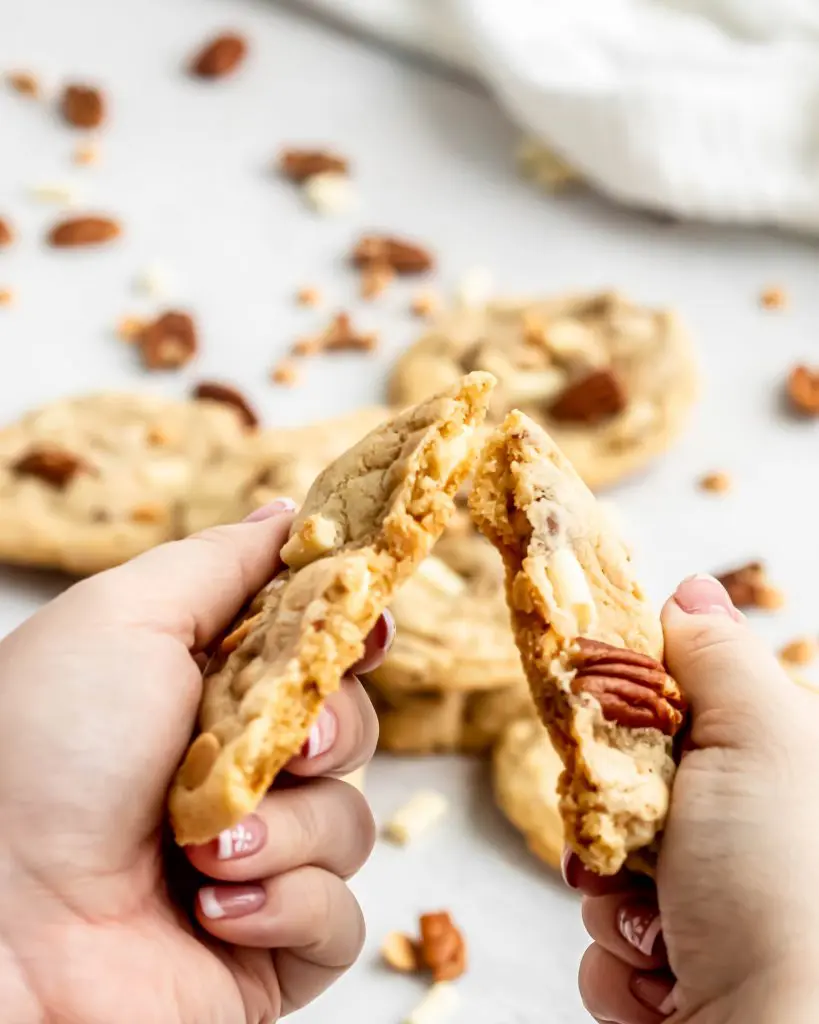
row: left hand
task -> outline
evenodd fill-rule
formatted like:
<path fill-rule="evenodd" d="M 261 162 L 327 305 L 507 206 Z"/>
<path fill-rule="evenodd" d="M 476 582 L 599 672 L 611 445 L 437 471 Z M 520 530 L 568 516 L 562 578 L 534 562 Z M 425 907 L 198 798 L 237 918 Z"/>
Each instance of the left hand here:
<path fill-rule="evenodd" d="M 201 654 L 277 569 L 278 553 L 289 528 L 292 503 L 280 502 L 265 518 L 216 529 L 152 550 L 127 564 L 76 584 L 0 643 L 0 1001 L 6 1019 L 22 1024 L 54 1019 L 95 1024 L 208 1024 L 269 1022 L 313 999 L 357 958 L 365 934 L 360 909 L 344 881 L 366 861 L 374 842 L 374 820 L 362 795 L 338 778 L 370 760 L 377 740 L 377 720 L 362 687 L 352 675 L 327 702 L 304 753 L 289 764 L 288 773 L 305 781 L 272 789 L 255 814 L 210 845 L 181 851 L 169 842 L 164 821 L 166 790 L 189 740 L 201 694 Z M 368 641 L 364 669 L 376 666 L 389 642 L 391 623 L 382 618 Z"/>

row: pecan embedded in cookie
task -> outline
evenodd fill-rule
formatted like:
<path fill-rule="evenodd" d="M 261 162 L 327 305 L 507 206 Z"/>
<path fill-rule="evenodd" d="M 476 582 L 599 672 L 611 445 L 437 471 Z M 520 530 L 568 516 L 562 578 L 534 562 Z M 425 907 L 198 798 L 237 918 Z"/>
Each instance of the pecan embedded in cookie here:
<path fill-rule="evenodd" d="M 91 471 L 89 465 L 79 456 L 57 447 L 40 447 L 29 450 L 12 465 L 12 469 L 17 475 L 35 477 L 60 490 L 66 487 L 78 473 Z"/>

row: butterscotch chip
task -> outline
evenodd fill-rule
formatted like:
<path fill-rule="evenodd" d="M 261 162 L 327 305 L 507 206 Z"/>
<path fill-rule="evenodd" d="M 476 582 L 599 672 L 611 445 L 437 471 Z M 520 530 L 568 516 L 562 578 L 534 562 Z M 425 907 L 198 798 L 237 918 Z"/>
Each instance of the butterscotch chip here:
<path fill-rule="evenodd" d="M 146 327 L 148 322 L 142 318 L 126 315 L 117 322 L 116 329 L 116 334 L 119 339 L 128 343 L 132 343 L 137 341 Z"/>
<path fill-rule="evenodd" d="M 153 524 L 158 523 L 163 521 L 166 515 L 166 510 L 162 505 L 158 504 L 145 503 L 133 509 L 131 517 L 133 521 L 138 523 Z"/>
<path fill-rule="evenodd" d="M 731 480 L 727 473 L 721 471 L 717 471 L 706 474 L 699 479 L 699 487 L 704 491 L 712 493 L 720 494 L 728 492 L 731 488 L 732 484 Z"/>
<path fill-rule="evenodd" d="M 780 659 L 789 664 L 800 666 L 806 665 L 813 661 L 819 652 L 819 646 L 814 638 L 807 637 L 801 637 L 795 639 L 783 646 L 779 653 Z"/>
<path fill-rule="evenodd" d="M 195 386 L 192 395 L 194 399 L 220 402 L 227 405 L 236 410 L 245 424 L 250 428 L 255 428 L 259 422 L 259 417 L 246 398 L 234 387 L 220 382 L 204 381 Z"/>
<path fill-rule="evenodd" d="M 395 271 L 386 264 L 373 264 L 362 269 L 360 289 L 361 297 L 366 300 L 371 300 L 383 294 L 395 277 Z"/>
<path fill-rule="evenodd" d="M 786 292 L 782 287 L 774 286 L 764 288 L 760 295 L 760 303 L 765 309 L 774 310 L 784 309 L 789 299 Z"/>
<path fill-rule="evenodd" d="M 322 295 L 318 288 L 311 286 L 304 286 L 299 289 L 296 294 L 296 300 L 299 305 L 315 308 L 321 304 L 322 300 Z"/>
<path fill-rule="evenodd" d="M 235 33 L 224 33 L 211 40 L 195 55 L 190 65 L 190 70 L 193 75 L 204 78 L 220 78 L 225 77 L 235 72 L 245 60 L 248 48 L 246 40 L 241 36 Z"/>
<path fill-rule="evenodd" d="M 101 153 L 99 143 L 95 141 L 85 141 L 77 144 L 73 153 L 73 160 L 76 164 L 85 166 L 99 164 Z"/>
<path fill-rule="evenodd" d="M 274 367 L 270 375 L 273 382 L 289 387 L 295 386 L 298 382 L 299 376 L 298 370 L 294 363 L 290 360 L 284 359 Z"/>
<path fill-rule="evenodd" d="M 5 288 L 0 288 L 0 306 L 6 306 L 11 305 L 14 301 L 15 296 L 13 290 Z"/>
<path fill-rule="evenodd" d="M 411 301 L 410 310 L 413 315 L 421 318 L 425 318 L 430 316 L 436 312 L 440 303 L 439 297 L 434 293 L 430 291 L 423 291 L 415 294 Z"/>
<path fill-rule="evenodd" d="M 802 416 L 811 417 L 819 416 L 819 369 L 812 368 L 805 365 L 798 365 L 791 370 L 786 383 L 786 392 L 791 409 Z"/>
<path fill-rule="evenodd" d="M 395 931 L 388 934 L 383 941 L 380 952 L 383 960 L 390 968 L 402 973 L 414 973 L 420 969 L 419 951 L 416 942 L 409 936 L 404 933 Z"/>
<path fill-rule="evenodd" d="M 64 120 L 72 126 L 87 129 L 99 127 L 106 118 L 106 103 L 103 93 L 95 87 L 81 84 L 70 84 L 65 87 L 60 100 L 60 109 Z"/>
<path fill-rule="evenodd" d="M 11 71 L 6 74 L 6 80 L 9 87 L 20 95 L 35 99 L 41 98 L 41 87 L 39 81 L 33 73 L 25 71 Z"/>
<path fill-rule="evenodd" d="M 63 220 L 54 225 L 48 234 L 47 239 L 50 245 L 57 248 L 76 247 L 105 244 L 119 237 L 122 233 L 122 229 L 119 223 L 111 218 L 98 216 L 83 216 Z"/>
<path fill-rule="evenodd" d="M 176 369 L 190 362 L 197 353 L 198 347 L 196 327 L 192 317 L 185 312 L 169 311 L 145 326 L 136 340 L 144 366 L 151 370 Z"/>
<path fill-rule="evenodd" d="M 15 240 L 15 233 L 9 221 L 0 217 L 0 248 L 6 247 L 12 244 Z"/>

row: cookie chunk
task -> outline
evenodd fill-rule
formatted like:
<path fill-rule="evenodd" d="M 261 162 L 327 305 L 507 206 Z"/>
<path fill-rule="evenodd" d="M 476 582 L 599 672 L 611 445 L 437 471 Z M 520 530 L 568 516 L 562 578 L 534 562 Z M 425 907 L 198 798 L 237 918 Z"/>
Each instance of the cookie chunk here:
<path fill-rule="evenodd" d="M 533 853 L 552 868 L 559 870 L 564 846 L 564 827 L 559 807 L 558 786 L 563 764 L 549 737 L 548 733 L 537 719 L 531 714 L 509 724 L 493 751 L 492 770 L 493 787 L 498 806 L 511 823 L 522 832 L 528 846 Z"/>
<path fill-rule="evenodd" d="M 215 402 L 179 402 L 148 395 L 102 394 L 55 402 L 27 415 L 0 433 L 0 561 L 54 568 L 81 575 L 111 567 L 155 545 L 185 534 L 187 509 L 211 480 L 226 488 L 245 447 L 249 433 L 237 411 Z"/>
<path fill-rule="evenodd" d="M 198 732 L 171 787 L 169 806 L 172 824 L 179 844 L 205 843 L 255 809 L 280 769 L 303 747 L 324 698 L 338 688 L 342 676 L 363 652 L 365 638 L 399 586 L 430 551 L 454 509 L 454 497 L 472 467 L 477 427 L 484 417 L 493 380 L 489 374 L 472 373 L 446 392 L 405 412 L 375 430 L 318 475 L 294 523 L 281 555 L 287 569 L 265 587 L 222 641 L 205 674 Z"/>
<path fill-rule="evenodd" d="M 560 807 L 568 841 L 589 868 L 603 875 L 615 874 L 625 863 L 650 868 L 651 847 L 664 825 L 675 767 L 673 739 L 683 723 L 685 706 L 677 685 L 663 669 L 663 641 L 660 623 L 633 575 L 629 554 L 573 468 L 544 430 L 520 412 L 511 412 L 483 450 L 469 504 L 476 524 L 499 549 L 506 565 L 507 594 L 515 636 L 538 711 L 566 768 L 560 780 Z"/>
<path fill-rule="evenodd" d="M 460 309 L 447 314 L 399 359 L 390 382 L 390 399 L 399 405 L 415 401 L 427 388 L 446 386 L 466 371 L 481 369 L 493 373 L 498 380 L 489 416 L 496 423 L 516 407 L 547 428 L 588 485 L 595 489 L 605 487 L 638 470 L 670 446 L 683 427 L 697 392 L 697 377 L 690 340 L 678 317 L 670 311 L 644 308 L 615 293 L 564 296 L 537 302 L 494 301 L 483 307 Z"/>

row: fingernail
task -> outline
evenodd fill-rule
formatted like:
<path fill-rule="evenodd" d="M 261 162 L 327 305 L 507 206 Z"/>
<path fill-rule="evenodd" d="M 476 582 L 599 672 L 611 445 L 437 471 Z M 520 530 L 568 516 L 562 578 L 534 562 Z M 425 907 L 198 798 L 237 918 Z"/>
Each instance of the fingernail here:
<path fill-rule="evenodd" d="M 672 994 L 674 982 L 666 973 L 654 974 L 642 972 L 635 972 L 631 978 L 629 986 L 634 997 L 644 1006 L 666 1016 L 670 1015 L 676 1007 Z"/>
<path fill-rule="evenodd" d="M 743 616 L 734 606 L 726 590 L 718 580 L 710 575 L 701 574 L 692 576 L 682 581 L 675 591 L 674 600 L 683 611 L 689 614 L 727 614 L 739 622 Z"/>
<path fill-rule="evenodd" d="M 315 758 L 327 752 L 333 745 L 336 738 L 338 726 L 336 715 L 326 707 L 322 707 L 317 719 L 311 728 L 308 739 L 304 745 L 302 752 L 302 756 L 307 759 Z"/>
<path fill-rule="evenodd" d="M 620 907 L 617 913 L 617 924 L 619 932 L 628 943 L 646 956 L 652 955 L 658 943 L 661 933 L 661 921 L 657 907 L 649 903 L 641 902 L 627 902 Z"/>
<path fill-rule="evenodd" d="M 204 916 L 212 921 L 227 918 L 237 918 L 250 915 L 260 909 L 266 901 L 266 893 L 263 887 L 255 885 L 245 886 L 210 886 L 201 888 L 198 893 L 199 905 Z"/>
<path fill-rule="evenodd" d="M 249 816 L 231 829 L 227 829 L 222 831 L 212 845 L 214 851 L 218 860 L 223 861 L 238 859 L 251 855 L 261 849 L 267 839 L 267 831 L 265 823 L 261 818 L 254 814 Z"/>
<path fill-rule="evenodd" d="M 261 521 L 282 513 L 294 511 L 298 505 L 291 499 L 286 497 L 282 497 L 260 507 L 252 512 L 241 521 L 247 523 Z"/>
<path fill-rule="evenodd" d="M 382 643 L 382 647 L 385 654 L 391 649 L 396 635 L 396 624 L 393 616 L 389 609 L 385 609 L 381 616 L 381 620 L 384 624 L 384 637 Z"/>
<path fill-rule="evenodd" d="M 567 886 L 573 889 L 577 889 L 577 872 L 578 860 L 575 856 L 573 851 L 568 847 L 564 847 L 561 859 L 561 874 Z"/>

